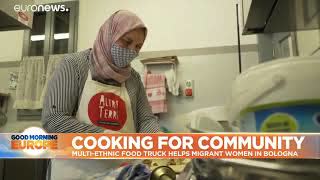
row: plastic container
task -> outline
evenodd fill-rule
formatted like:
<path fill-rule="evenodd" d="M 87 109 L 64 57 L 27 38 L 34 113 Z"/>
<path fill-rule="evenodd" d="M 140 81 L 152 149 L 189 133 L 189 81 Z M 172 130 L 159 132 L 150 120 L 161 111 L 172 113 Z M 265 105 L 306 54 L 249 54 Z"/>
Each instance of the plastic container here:
<path fill-rule="evenodd" d="M 191 132 L 198 133 L 222 132 L 231 132 L 232 128 L 229 121 L 227 117 L 226 111 L 224 106 L 213 106 L 215 107 L 211 107 L 199 109 L 191 112 L 183 116 L 186 120 L 186 126 Z"/>
<path fill-rule="evenodd" d="M 320 132 L 320 57 L 300 57 L 298 58 L 293 58 L 277 60 L 259 65 L 250 69 L 238 76 L 232 87 L 232 91 L 231 102 L 228 111 L 228 116 L 232 122 L 240 122 L 240 129 L 244 132 Z"/>

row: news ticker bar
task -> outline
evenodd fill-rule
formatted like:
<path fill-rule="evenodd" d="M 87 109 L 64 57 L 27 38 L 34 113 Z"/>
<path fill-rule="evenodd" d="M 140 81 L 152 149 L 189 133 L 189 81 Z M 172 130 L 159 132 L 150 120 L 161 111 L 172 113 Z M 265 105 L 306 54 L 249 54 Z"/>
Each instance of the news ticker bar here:
<path fill-rule="evenodd" d="M 79 133 L 75 134 L 41 134 L 33 133 L 25 134 L 0 134 L 0 158 L 30 158 L 95 159 L 119 159 L 128 158 L 137 159 L 150 158 L 148 159 L 159 158 L 269 158 L 320 159 L 320 133 L 263 133 L 232 133 L 210 134 L 196 134 L 192 133 L 186 134 L 142 134 L 138 133 L 132 134 L 83 134 Z"/>

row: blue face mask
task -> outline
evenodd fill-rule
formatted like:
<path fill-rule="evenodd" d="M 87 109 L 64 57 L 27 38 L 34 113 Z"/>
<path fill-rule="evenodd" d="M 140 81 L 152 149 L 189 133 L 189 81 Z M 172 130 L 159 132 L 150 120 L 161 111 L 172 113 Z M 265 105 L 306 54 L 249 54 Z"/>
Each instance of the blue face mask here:
<path fill-rule="evenodd" d="M 118 45 L 114 44 L 113 44 L 111 48 L 111 53 L 113 60 L 114 64 L 118 67 L 123 68 L 129 65 L 131 61 L 137 57 L 138 55 L 138 53 L 134 50 L 129 49 L 120 47 Z"/>

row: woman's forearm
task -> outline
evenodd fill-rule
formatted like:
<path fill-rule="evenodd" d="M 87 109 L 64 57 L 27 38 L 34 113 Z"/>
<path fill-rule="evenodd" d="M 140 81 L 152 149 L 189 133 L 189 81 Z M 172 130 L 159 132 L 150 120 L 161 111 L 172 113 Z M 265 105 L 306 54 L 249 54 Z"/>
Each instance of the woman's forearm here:
<path fill-rule="evenodd" d="M 54 114 L 50 114 L 46 115 L 46 121 L 43 121 L 43 127 L 46 132 L 51 133 L 100 133 L 105 132 L 103 128 L 88 124 L 80 122 L 74 117 L 65 115 L 62 113 L 52 113 Z"/>

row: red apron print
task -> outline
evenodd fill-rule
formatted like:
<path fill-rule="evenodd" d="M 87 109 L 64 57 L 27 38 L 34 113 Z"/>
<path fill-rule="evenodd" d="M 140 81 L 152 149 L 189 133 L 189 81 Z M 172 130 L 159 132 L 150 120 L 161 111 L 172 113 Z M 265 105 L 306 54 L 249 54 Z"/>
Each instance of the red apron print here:
<path fill-rule="evenodd" d="M 104 127 L 104 128 L 116 131 L 120 130 L 125 125 L 127 118 L 126 105 L 124 101 L 117 95 L 113 93 L 98 93 L 91 98 L 88 105 L 88 116 L 90 120 L 93 124 L 97 126 Z"/>

